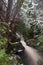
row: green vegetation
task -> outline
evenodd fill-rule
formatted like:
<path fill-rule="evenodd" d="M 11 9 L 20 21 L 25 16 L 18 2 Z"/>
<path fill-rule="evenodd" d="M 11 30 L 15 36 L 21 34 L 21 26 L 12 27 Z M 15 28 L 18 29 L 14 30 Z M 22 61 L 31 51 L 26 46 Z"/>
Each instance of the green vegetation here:
<path fill-rule="evenodd" d="M 43 52 L 43 35 L 41 35 L 38 37 L 38 41 L 40 42 L 40 44 L 38 48 L 39 50 Z"/>
<path fill-rule="evenodd" d="M 43 35 L 41 35 L 38 37 L 38 41 L 43 43 Z"/>
<path fill-rule="evenodd" d="M 41 60 L 37 63 L 40 65 L 43 65 L 43 60 Z"/>
<path fill-rule="evenodd" d="M 21 33 L 23 36 L 28 46 L 29 46 L 33 47 L 37 49 L 42 53 L 43 53 L 43 30 L 42 29 L 43 27 L 40 26 L 40 23 L 39 25 L 37 19 L 36 10 L 35 12 L 33 7 L 32 9 L 33 5 L 32 2 L 28 2 L 24 0 L 17 0 L 16 4 L 15 1 L 15 0 L 8 0 L 8 2 L 4 1 L 5 0 L 0 0 L 0 11 L 1 9 L 0 14 L 1 12 L 0 19 L 0 65 L 20 65 L 22 62 L 22 60 L 19 56 L 15 54 L 18 50 L 24 50 L 24 46 L 23 48 L 22 44 L 18 44 L 20 43 L 20 39 L 17 38 L 16 33 L 17 32 Z M 39 65 L 43 65 L 43 60 L 42 60 L 38 62 Z M 24 8 L 21 8 L 22 5 L 24 5 Z M 27 8 L 29 8 L 25 11 L 27 12 L 23 11 Z M 26 7 L 26 2 L 28 4 Z M 12 2 L 14 1 L 14 3 Z"/>
<path fill-rule="evenodd" d="M 4 44 L 5 46 L 7 42 L 7 38 L 1 35 L 0 36 L 0 47 L 4 46 Z"/>

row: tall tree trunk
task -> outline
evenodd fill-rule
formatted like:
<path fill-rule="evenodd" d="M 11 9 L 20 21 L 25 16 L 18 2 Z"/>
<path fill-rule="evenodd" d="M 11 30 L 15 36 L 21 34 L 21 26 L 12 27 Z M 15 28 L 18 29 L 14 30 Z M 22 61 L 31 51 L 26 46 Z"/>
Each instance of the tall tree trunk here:
<path fill-rule="evenodd" d="M 5 18 L 6 22 L 10 22 L 10 18 L 11 10 L 12 4 L 12 0 L 8 0 L 8 5 L 6 15 L 6 20 Z"/>
<path fill-rule="evenodd" d="M 24 0 L 17 0 L 17 3 L 16 8 L 14 12 L 14 15 L 12 21 L 10 21 L 10 15 L 11 12 L 12 0 L 8 0 L 8 5 L 6 17 L 6 22 L 9 23 L 10 22 L 9 29 L 8 33 L 7 31 L 8 36 L 7 34 L 8 38 L 8 39 L 12 40 L 12 35 L 11 31 L 15 29 L 16 25 L 15 27 L 16 24 L 15 21 L 16 23 L 15 18 L 19 11 L 22 4 Z"/>
<path fill-rule="evenodd" d="M 15 18 L 18 13 L 19 12 L 22 5 L 24 1 L 25 0 L 17 0 L 17 3 L 16 8 L 14 13 L 13 20 L 11 21 L 15 21 Z"/>
<path fill-rule="evenodd" d="M 2 1 L 0 0 L 0 20 L 2 16 Z"/>
<path fill-rule="evenodd" d="M 18 14 L 22 5 L 24 1 L 25 0 L 17 0 L 17 2 L 16 9 L 15 9 L 13 18 L 11 22 L 12 29 L 13 28 L 16 26 L 16 22 L 18 19 L 17 18 L 19 17 Z"/>

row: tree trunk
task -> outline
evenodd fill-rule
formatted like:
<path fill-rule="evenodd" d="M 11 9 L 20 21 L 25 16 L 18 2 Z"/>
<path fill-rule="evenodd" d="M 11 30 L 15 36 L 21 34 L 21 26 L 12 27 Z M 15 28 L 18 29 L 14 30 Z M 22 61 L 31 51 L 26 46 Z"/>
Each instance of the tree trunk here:
<path fill-rule="evenodd" d="M 2 16 L 2 1 L 0 0 L 0 20 Z"/>
<path fill-rule="evenodd" d="M 10 18 L 11 10 L 12 4 L 12 0 L 8 0 L 8 5 L 6 15 L 6 21 L 7 23 L 10 22 Z"/>
<path fill-rule="evenodd" d="M 19 14 L 18 14 L 22 5 L 24 1 L 25 0 L 17 0 L 17 2 L 16 9 L 15 9 L 13 18 L 11 22 L 11 25 L 9 26 L 12 26 L 13 29 L 16 25 L 16 23 L 19 17 Z"/>

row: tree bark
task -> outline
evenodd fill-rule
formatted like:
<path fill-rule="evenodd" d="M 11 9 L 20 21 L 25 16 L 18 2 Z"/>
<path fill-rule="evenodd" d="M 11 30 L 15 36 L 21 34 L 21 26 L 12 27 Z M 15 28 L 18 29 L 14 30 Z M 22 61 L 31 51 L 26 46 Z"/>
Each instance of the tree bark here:
<path fill-rule="evenodd" d="M 25 0 L 17 0 L 17 3 L 16 8 L 14 13 L 13 20 L 11 21 L 15 21 L 15 19 L 18 14 L 18 12 L 19 12 L 22 5 L 24 1 Z"/>
<path fill-rule="evenodd" d="M 16 23 L 19 17 L 19 14 L 18 14 L 22 5 L 24 1 L 25 0 L 17 0 L 17 4 L 15 9 L 13 18 L 11 22 L 11 23 L 10 27 L 11 25 L 13 29 L 16 25 Z"/>
<path fill-rule="evenodd" d="M 8 5 L 6 15 L 6 19 L 5 19 L 7 23 L 10 22 L 10 18 L 11 10 L 12 4 L 12 0 L 8 0 Z"/>
<path fill-rule="evenodd" d="M 0 1 L 0 20 L 2 16 L 2 1 Z"/>

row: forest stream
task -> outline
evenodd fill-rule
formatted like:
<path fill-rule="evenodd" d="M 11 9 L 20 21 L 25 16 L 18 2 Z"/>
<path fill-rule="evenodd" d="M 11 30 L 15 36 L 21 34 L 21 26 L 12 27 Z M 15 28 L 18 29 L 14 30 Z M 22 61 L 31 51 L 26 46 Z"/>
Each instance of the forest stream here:
<path fill-rule="evenodd" d="M 41 59 L 40 55 L 39 55 L 37 50 L 31 47 L 26 45 L 26 43 L 23 38 L 23 36 L 21 36 L 21 40 L 20 41 L 22 45 L 25 49 L 25 50 L 18 53 L 18 55 L 22 58 L 23 64 L 24 65 L 39 65 L 37 63 L 39 59 Z M 20 37 L 18 33 L 17 32 L 17 36 Z"/>

